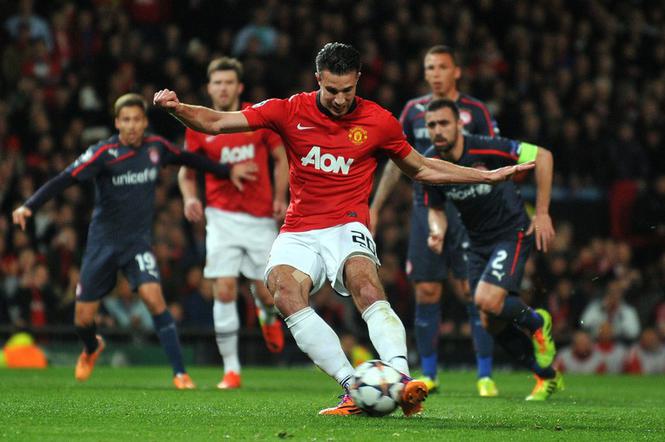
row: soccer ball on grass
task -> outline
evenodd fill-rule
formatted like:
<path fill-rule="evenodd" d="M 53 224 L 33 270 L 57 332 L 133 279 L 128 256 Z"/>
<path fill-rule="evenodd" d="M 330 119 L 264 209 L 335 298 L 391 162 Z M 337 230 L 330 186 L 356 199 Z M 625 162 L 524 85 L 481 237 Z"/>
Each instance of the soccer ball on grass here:
<path fill-rule="evenodd" d="M 370 416 L 384 416 L 390 414 L 397 408 L 404 386 L 401 373 L 390 365 L 385 362 L 378 360 L 370 360 L 358 366 L 355 371 L 349 391 L 354 403 Z"/>

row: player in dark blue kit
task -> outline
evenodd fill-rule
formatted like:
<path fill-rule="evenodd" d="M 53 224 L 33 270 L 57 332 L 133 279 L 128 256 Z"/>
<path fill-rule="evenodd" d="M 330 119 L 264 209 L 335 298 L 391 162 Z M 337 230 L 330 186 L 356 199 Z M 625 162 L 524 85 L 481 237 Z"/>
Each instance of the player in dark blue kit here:
<path fill-rule="evenodd" d="M 213 173 L 222 178 L 230 178 L 238 186 L 243 179 L 253 179 L 256 166 L 252 163 L 239 164 L 231 168 L 208 160 L 201 156 L 181 151 L 162 137 L 144 134 L 148 124 L 145 101 L 138 94 L 125 94 L 115 102 L 115 125 L 119 133 L 90 147 L 72 164 L 57 176 L 46 183 L 20 207 L 13 212 L 13 221 L 24 229 L 28 218 L 47 201 L 74 183 L 93 180 L 95 189 L 95 204 L 82 266 L 81 277 L 76 293 L 75 322 L 77 332 L 84 344 L 84 350 L 78 360 L 75 373 L 76 380 L 85 381 L 90 377 L 97 359 L 104 348 L 104 340 L 96 334 L 95 319 L 101 299 L 115 287 L 118 269 L 122 271 L 132 286 L 138 293 L 152 315 L 156 332 L 173 368 L 174 375 L 173 382 L 177 389 L 194 388 L 194 384 L 185 369 L 174 321 L 166 306 L 162 292 L 157 264 L 151 248 L 154 197 L 159 168 L 167 164 L 180 164 Z"/>
<path fill-rule="evenodd" d="M 546 252 L 555 233 L 548 211 L 549 207 L 553 168 L 552 154 L 547 150 L 531 144 L 498 137 L 494 138 L 463 134 L 459 111 L 454 101 L 442 99 L 433 101 L 426 108 L 425 119 L 432 146 L 425 155 L 440 158 L 462 166 L 481 168 L 493 168 L 535 161 L 535 178 L 537 187 L 536 210 L 533 220 L 529 218 L 518 190 L 512 180 L 497 184 L 427 186 L 431 233 L 430 242 L 433 246 L 443 240 L 440 223 L 443 216 L 446 201 L 450 201 L 457 207 L 470 238 L 469 259 L 469 277 L 476 305 L 480 310 L 483 323 L 494 338 L 507 352 L 536 375 L 536 386 L 526 400 L 544 400 L 563 387 L 563 377 L 551 367 L 556 351 L 551 335 L 551 317 L 544 309 L 533 310 L 517 296 L 526 261 L 535 241 L 537 249 Z"/>
<path fill-rule="evenodd" d="M 495 384 L 491 378 L 493 346 L 492 338 L 481 325 L 478 311 L 473 303 L 468 282 L 464 248 L 468 243 L 468 238 L 457 211 L 452 204 L 446 206 L 447 224 L 445 245 L 442 252 L 434 252 L 427 247 L 428 232 L 427 213 L 422 184 L 414 182 L 414 199 L 411 217 L 407 269 L 408 278 L 414 283 L 416 302 L 416 312 L 415 323 L 416 339 L 423 375 L 422 379 L 431 390 L 437 388 L 438 342 L 439 325 L 441 321 L 440 301 L 442 294 L 442 282 L 448 278 L 449 285 L 457 297 L 466 304 L 473 337 L 478 369 L 477 384 L 479 395 L 485 397 L 496 396 L 498 392 Z M 426 105 L 436 98 L 447 98 L 455 101 L 460 109 L 464 132 L 490 136 L 498 135 L 498 127 L 484 103 L 458 91 L 456 83 L 462 73 L 451 48 L 439 45 L 428 49 L 424 59 L 425 78 L 431 89 L 431 93 L 411 100 L 407 103 L 400 117 L 404 132 L 409 142 L 422 154 L 430 147 L 431 143 L 424 118 Z M 392 191 L 400 176 L 399 169 L 389 161 L 385 168 L 371 207 L 371 225 L 376 226 L 380 209 Z"/>

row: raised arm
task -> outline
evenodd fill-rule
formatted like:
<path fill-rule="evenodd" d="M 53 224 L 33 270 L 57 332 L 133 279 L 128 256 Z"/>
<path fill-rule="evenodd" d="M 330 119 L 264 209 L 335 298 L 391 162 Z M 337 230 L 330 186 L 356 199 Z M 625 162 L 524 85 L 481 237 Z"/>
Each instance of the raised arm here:
<path fill-rule="evenodd" d="M 154 94 L 153 103 L 156 106 L 167 111 L 186 126 L 196 131 L 211 134 L 242 132 L 252 130 L 245 116 L 240 112 L 226 112 L 216 111 L 207 107 L 190 105 L 186 104 L 180 102 L 175 92 L 167 89 L 163 89 Z"/>
<path fill-rule="evenodd" d="M 401 172 L 394 162 L 388 161 L 385 166 L 370 207 L 370 231 L 374 236 L 375 233 L 380 211 L 383 206 L 395 187 L 401 176 Z"/>
<path fill-rule="evenodd" d="M 429 184 L 464 184 L 485 183 L 492 184 L 504 181 L 508 179 L 516 173 L 534 168 L 536 162 L 529 162 L 487 171 L 468 167 L 459 166 L 449 162 L 437 159 L 424 157 L 413 149 L 406 157 L 402 159 L 394 158 L 393 160 L 400 169 L 408 176 L 414 180 Z"/>
<path fill-rule="evenodd" d="M 555 232 L 549 212 L 553 174 L 553 157 L 550 151 L 541 147 L 537 147 L 537 152 L 535 162 L 535 178 L 537 189 L 535 213 L 527 233 L 528 235 L 535 231 L 536 248 L 546 253 L 555 235 Z"/>

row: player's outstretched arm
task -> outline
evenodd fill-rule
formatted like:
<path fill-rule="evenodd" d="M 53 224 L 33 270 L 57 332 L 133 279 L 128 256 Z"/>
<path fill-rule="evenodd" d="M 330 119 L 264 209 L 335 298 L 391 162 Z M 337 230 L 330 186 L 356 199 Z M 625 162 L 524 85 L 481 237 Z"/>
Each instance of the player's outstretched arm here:
<path fill-rule="evenodd" d="M 380 211 L 399 180 L 401 173 L 399 169 L 394 162 L 388 161 L 385 166 L 370 207 L 370 230 L 373 236 L 376 232 L 376 228 Z"/>
<path fill-rule="evenodd" d="M 58 195 L 68 187 L 76 182 L 76 181 L 68 172 L 64 171 L 48 181 L 43 185 L 20 207 L 13 211 L 12 215 L 13 223 L 19 225 L 23 231 L 25 228 L 27 219 L 31 217 L 35 211 L 39 209 L 42 205 L 52 198 Z"/>
<path fill-rule="evenodd" d="M 546 253 L 555 236 L 555 232 L 549 212 L 553 174 L 553 157 L 550 151 L 544 148 L 538 147 L 535 162 L 535 178 L 537 189 L 535 213 L 529 228 L 527 234 L 535 233 L 536 247 Z"/>
<path fill-rule="evenodd" d="M 240 112 L 224 112 L 218 111 L 205 107 L 185 104 L 180 102 L 175 92 L 167 89 L 163 89 L 154 94 L 153 103 L 155 106 L 167 111 L 186 126 L 196 131 L 211 134 L 242 132 L 251 130 L 245 116 Z"/>
<path fill-rule="evenodd" d="M 441 254 L 443 250 L 445 234 L 447 229 L 447 219 L 443 208 L 428 207 L 428 223 L 429 229 L 428 246 L 434 253 Z"/>
<path fill-rule="evenodd" d="M 408 176 L 417 181 L 433 185 L 442 184 L 467 184 L 482 183 L 493 184 L 507 180 L 516 173 L 535 168 L 535 162 L 530 162 L 501 168 L 489 171 L 455 165 L 449 162 L 437 159 L 424 157 L 416 151 L 412 149 L 411 153 L 402 159 L 393 158 L 393 160 L 402 171 Z"/>

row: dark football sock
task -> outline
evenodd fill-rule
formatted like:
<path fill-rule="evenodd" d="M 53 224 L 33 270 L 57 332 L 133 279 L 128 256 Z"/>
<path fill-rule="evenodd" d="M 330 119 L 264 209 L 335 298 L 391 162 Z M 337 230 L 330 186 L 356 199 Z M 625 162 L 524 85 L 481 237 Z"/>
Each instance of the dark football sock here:
<path fill-rule="evenodd" d="M 491 377 L 492 369 L 494 340 L 487 330 L 483 327 L 478 310 L 474 303 L 471 302 L 466 305 L 470 323 L 472 336 L 477 363 L 477 378 Z"/>
<path fill-rule="evenodd" d="M 173 370 L 174 374 L 180 374 L 186 372 L 184 365 L 179 341 L 176 328 L 175 323 L 169 311 L 165 310 L 163 313 L 153 316 L 153 321 L 156 332 L 159 337 L 162 346 L 168 358 Z"/>
<path fill-rule="evenodd" d="M 421 361 L 421 368 L 424 375 L 436 380 L 437 372 L 437 354 L 439 326 L 441 320 L 440 307 L 439 303 L 433 304 L 416 304 L 415 327 L 416 342 Z"/>
<path fill-rule="evenodd" d="M 96 325 L 93 323 L 91 326 L 85 327 L 76 326 L 76 330 L 77 334 L 83 342 L 86 353 L 90 354 L 94 353 L 97 349 L 99 344 L 96 335 Z"/>
<path fill-rule="evenodd" d="M 532 334 L 543 325 L 543 318 L 523 302 L 519 297 L 513 296 L 506 296 L 503 307 L 498 317 L 504 319 L 508 320 L 519 326 L 528 329 Z"/>

